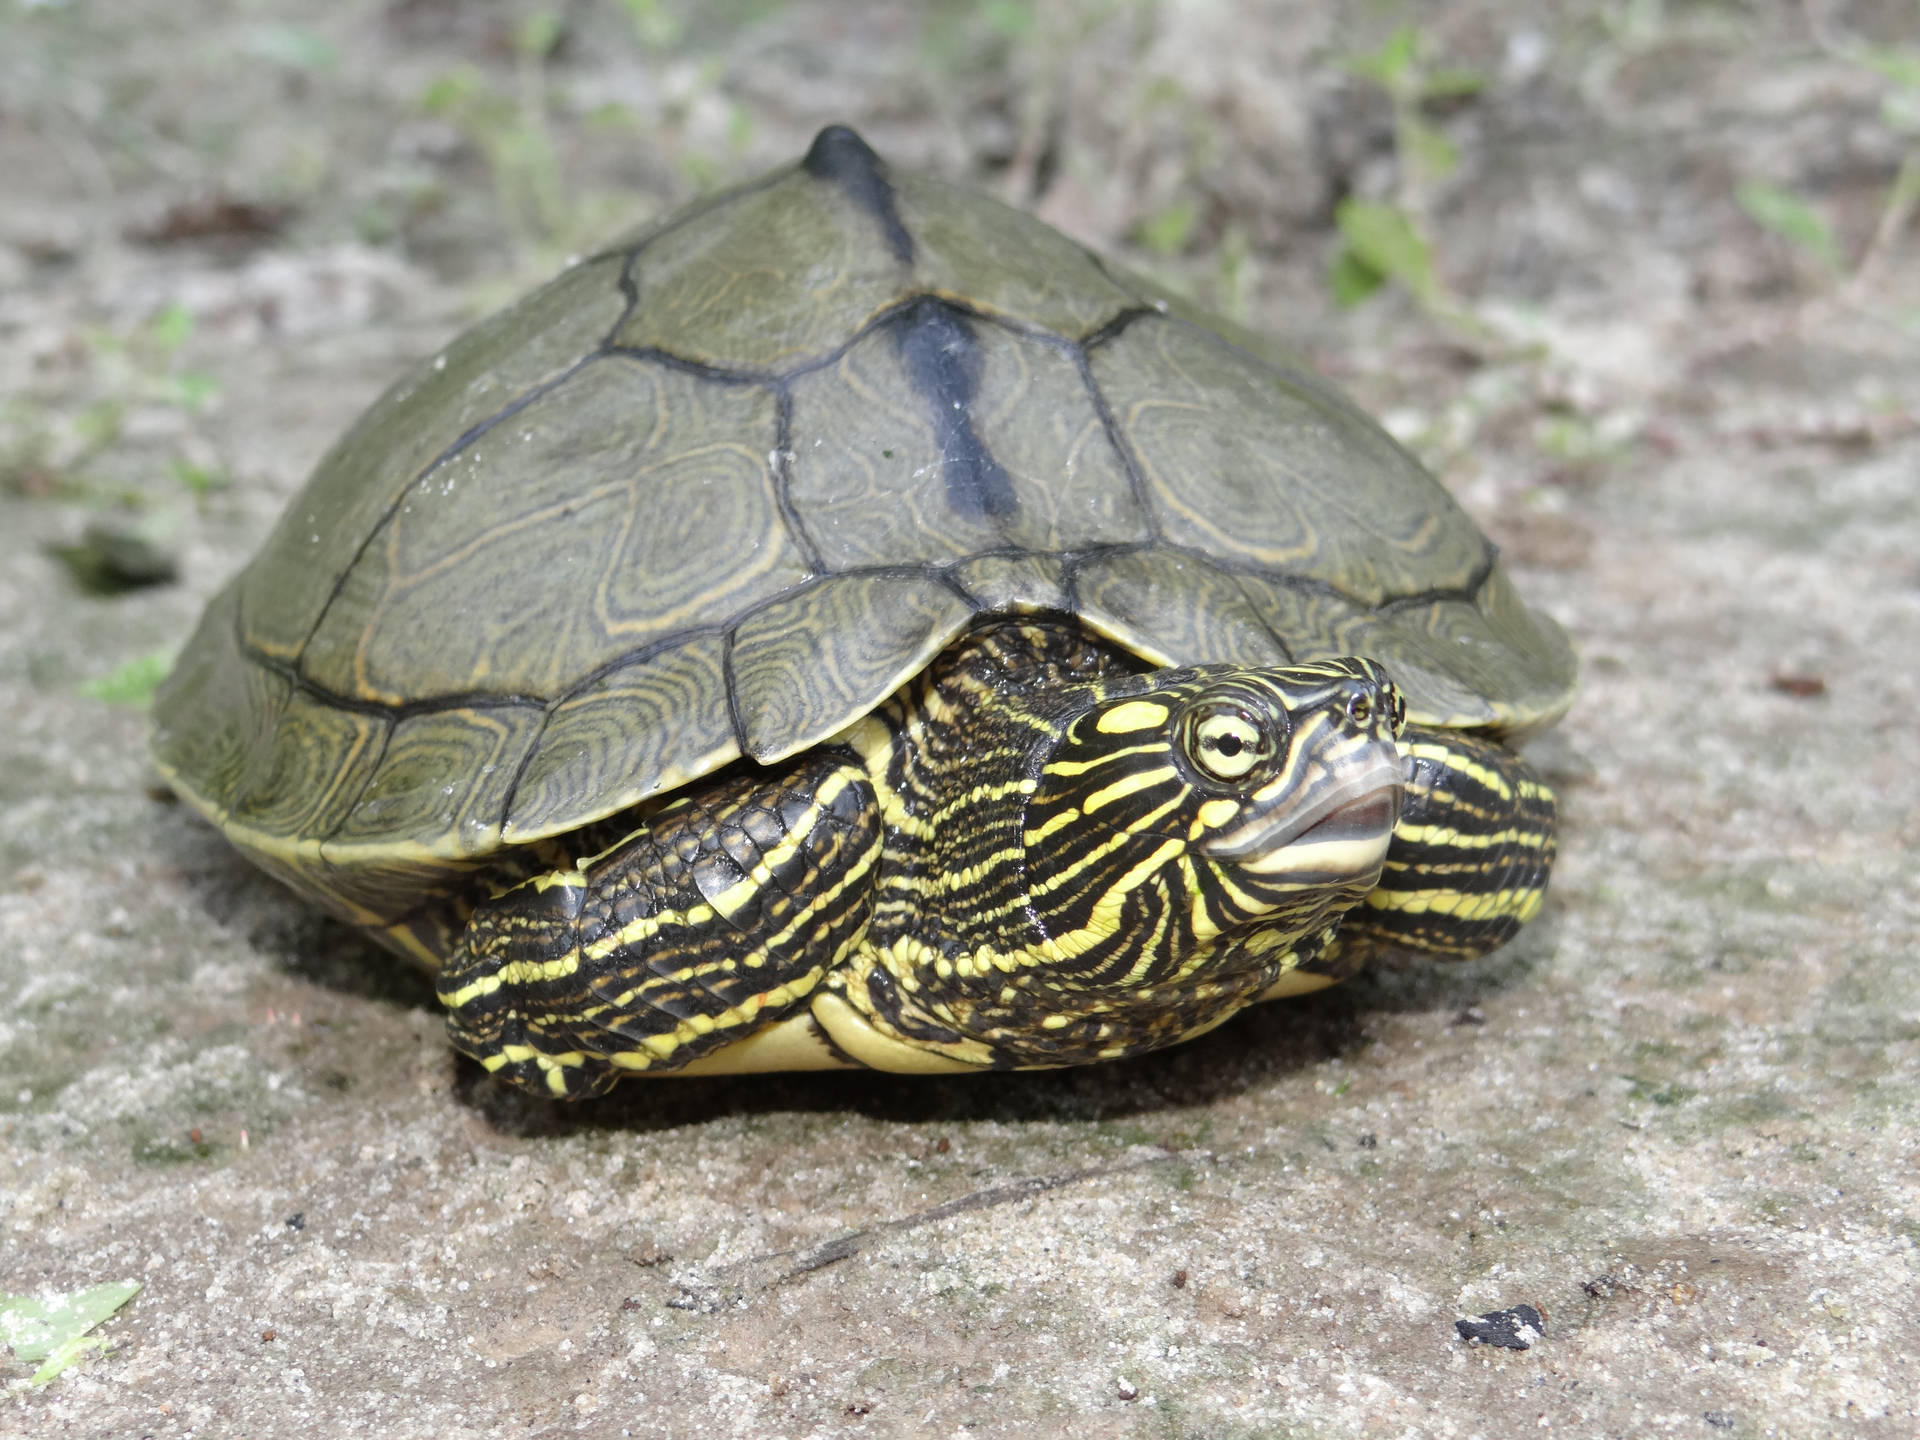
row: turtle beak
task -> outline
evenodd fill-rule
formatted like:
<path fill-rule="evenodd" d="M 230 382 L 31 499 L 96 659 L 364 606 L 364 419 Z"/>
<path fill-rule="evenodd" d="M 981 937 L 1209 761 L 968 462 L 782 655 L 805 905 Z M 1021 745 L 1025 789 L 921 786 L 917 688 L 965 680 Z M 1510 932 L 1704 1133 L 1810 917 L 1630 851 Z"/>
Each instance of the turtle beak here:
<path fill-rule="evenodd" d="M 1263 806 L 1255 803 L 1247 820 L 1202 847 L 1210 857 L 1231 862 L 1254 874 L 1322 880 L 1379 872 L 1400 814 L 1407 767 L 1392 739 L 1380 738 L 1346 750 L 1338 758 L 1309 765 L 1307 774 L 1287 784 L 1288 793 Z"/>

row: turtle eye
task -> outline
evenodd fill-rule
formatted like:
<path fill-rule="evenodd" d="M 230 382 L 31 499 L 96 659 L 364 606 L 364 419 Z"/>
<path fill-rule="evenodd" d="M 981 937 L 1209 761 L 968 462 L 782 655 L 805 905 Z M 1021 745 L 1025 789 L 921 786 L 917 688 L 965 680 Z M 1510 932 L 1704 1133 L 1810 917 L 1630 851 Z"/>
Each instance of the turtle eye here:
<path fill-rule="evenodd" d="M 1241 779 L 1272 756 L 1274 746 L 1271 732 L 1260 720 L 1239 707 L 1216 706 L 1199 709 L 1190 718 L 1185 739 L 1185 749 L 1190 760 L 1205 775 L 1216 780 L 1231 781 Z"/>
<path fill-rule="evenodd" d="M 1371 722 L 1374 714 L 1374 704 L 1372 698 L 1364 692 L 1351 696 L 1346 707 L 1346 713 L 1350 722 L 1357 727 L 1365 727 Z"/>

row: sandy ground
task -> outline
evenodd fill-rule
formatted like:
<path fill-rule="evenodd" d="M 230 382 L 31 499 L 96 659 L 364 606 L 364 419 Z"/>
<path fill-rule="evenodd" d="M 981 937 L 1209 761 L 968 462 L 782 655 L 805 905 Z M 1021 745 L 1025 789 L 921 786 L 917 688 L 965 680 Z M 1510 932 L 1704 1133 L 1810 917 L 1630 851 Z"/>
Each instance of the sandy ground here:
<path fill-rule="evenodd" d="M 1920 984 L 1920 239 L 1874 233 L 1904 147 L 1886 77 L 1848 55 L 1919 31 L 1910 4 L 1684 6 L 1419 6 L 1423 54 L 1485 82 L 1422 113 L 1460 163 L 1424 177 L 1397 160 L 1391 107 L 1346 65 L 1412 12 L 1267 3 L 569 6 L 557 31 L 530 8 L 398 0 L 327 7 L 13 4 L 0 20 L 0 1212 L 0 1289 L 43 1295 L 129 1278 L 144 1289 L 102 1332 L 112 1344 L 42 1388 L 8 1362 L 0 1432 L 39 1436 L 540 1435 L 1787 1436 L 1920 1434 Z M 175 646 L 329 441 L 405 364 L 593 238 L 794 154 L 826 120 L 855 122 L 885 154 L 1003 193 L 1211 303 L 1293 338 L 1414 445 L 1505 547 L 1525 592 L 1571 629 L 1585 663 L 1580 703 L 1534 753 L 1563 793 L 1564 853 L 1546 916 L 1509 950 L 1462 968 L 1389 968 L 1319 997 L 1253 1012 L 1184 1050 L 1094 1071 L 956 1081 L 828 1077 L 660 1083 L 566 1110 L 509 1095 L 451 1056 L 425 984 L 286 896 L 151 785 L 141 712 L 99 694 Z M 1327 297 L 1335 201 L 1351 193 L 1417 207 L 1463 322 L 1389 292 L 1344 315 Z M 88 524 L 127 507 L 180 563 L 177 582 L 102 594 L 70 553 Z M 1799 193 L 1835 234 L 1838 268 L 1756 226 L 1734 197 L 1751 180 Z M 1524 1352 L 1464 1343 L 1454 1320 L 1523 1303 L 1545 1316 L 1545 1337 Z"/>

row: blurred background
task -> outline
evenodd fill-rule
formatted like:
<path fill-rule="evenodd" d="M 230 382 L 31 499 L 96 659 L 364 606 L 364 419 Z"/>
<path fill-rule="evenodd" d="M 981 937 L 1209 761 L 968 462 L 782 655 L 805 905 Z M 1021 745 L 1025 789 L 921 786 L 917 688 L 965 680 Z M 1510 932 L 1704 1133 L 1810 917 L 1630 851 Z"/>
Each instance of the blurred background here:
<path fill-rule="evenodd" d="M 3 1411 L 34 1434 L 996 1434 L 1289 1435 L 1913 1433 L 1920 1231 L 1920 817 L 1920 4 L 1913 0 L 934 0 L 338 0 L 0 0 L 0 1227 L 0 1288 L 51 1298 L 115 1282 L 102 1340 L 45 1387 L 11 1363 Z M 638 1085 L 569 1111 L 508 1095 L 453 1061 L 427 984 L 285 894 L 152 784 L 143 707 L 210 594 L 241 564 L 328 445 L 388 383 L 463 327 L 624 230 L 795 157 L 824 123 L 854 124 L 889 162 L 981 188 L 1309 357 L 1419 454 L 1503 547 L 1523 594 L 1569 628 L 1583 661 L 1577 705 L 1530 753 L 1561 793 L 1563 848 L 1545 913 L 1514 945 L 1467 967 L 1382 967 L 1321 996 L 1253 1010 L 1194 1045 L 1096 1070 L 905 1084 L 847 1075 Z M 1465 1347 L 1453 1321 L 1522 1303 L 1544 1314 L 1548 1339 L 1527 1352 Z"/>
<path fill-rule="evenodd" d="M 382 0 L 332 5 L 9 1 L 0 12 L 0 334 L 0 487 L 57 508 L 77 544 L 87 510 L 161 512 L 98 527 L 191 552 L 203 528 L 258 523 L 311 464 L 332 428 L 446 333 L 634 224 L 796 156 L 822 123 L 852 122 L 893 162 L 982 187 L 1242 322 L 1277 330 L 1355 386 L 1514 544 L 1563 558 L 1580 547 L 1557 489 L 1663 438 L 1657 414 L 1741 363 L 1805 306 L 1856 307 L 1909 343 L 1918 323 L 1911 219 L 1920 188 L 1920 12 L 1912 0 L 1704 3 L 1299 3 L 1295 0 L 944 0 L 922 5 L 790 0 L 581 0 L 568 4 Z M 1862 374 L 1846 414 L 1744 416 L 1737 422 L 1871 432 L 1913 423 L 1898 399 Z M 1519 444 L 1504 463 L 1474 455 L 1490 431 Z"/>

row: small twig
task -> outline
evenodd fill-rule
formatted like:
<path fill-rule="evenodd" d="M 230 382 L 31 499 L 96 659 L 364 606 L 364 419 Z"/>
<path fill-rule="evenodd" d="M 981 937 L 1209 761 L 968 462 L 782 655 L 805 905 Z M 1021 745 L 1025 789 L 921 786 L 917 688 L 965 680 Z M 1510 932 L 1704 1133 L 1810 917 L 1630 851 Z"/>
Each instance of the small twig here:
<path fill-rule="evenodd" d="M 1154 1149 L 1150 1154 L 1121 1164 L 1088 1167 L 1051 1176 L 1037 1176 L 979 1190 L 912 1213 L 831 1238 L 806 1249 L 788 1249 L 761 1254 L 718 1267 L 708 1273 L 690 1272 L 674 1278 L 684 1298 L 668 1302 L 671 1308 L 711 1311 L 744 1302 L 748 1296 L 783 1285 L 862 1253 L 883 1238 L 933 1224 L 957 1215 L 1002 1206 L 1087 1181 L 1125 1174 L 1168 1163 L 1198 1158 L 1210 1152 Z M 746 1278 L 755 1268 L 790 1261 L 777 1272 L 756 1283 Z"/>
<path fill-rule="evenodd" d="M 1888 194 L 1872 236 L 1853 272 L 1849 285 L 1857 291 L 1868 281 L 1907 224 L 1920 200 L 1920 146 L 1907 153 Z"/>

